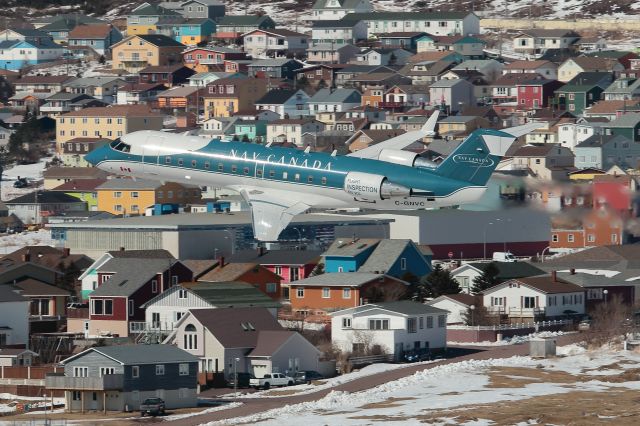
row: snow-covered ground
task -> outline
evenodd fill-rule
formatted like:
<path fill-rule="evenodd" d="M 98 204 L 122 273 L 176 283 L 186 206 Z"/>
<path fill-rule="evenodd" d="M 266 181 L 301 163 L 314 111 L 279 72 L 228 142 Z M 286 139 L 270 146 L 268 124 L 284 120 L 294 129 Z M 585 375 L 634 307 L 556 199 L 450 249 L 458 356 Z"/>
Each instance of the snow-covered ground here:
<path fill-rule="evenodd" d="M 47 407 L 49 411 L 51 408 L 51 398 L 44 399 L 44 397 L 33 397 L 19 396 L 7 393 L 0 393 L 0 413 L 16 412 L 16 405 L 19 403 L 24 403 L 28 404 L 32 407 Z M 64 398 L 56 398 L 53 398 L 54 405 L 64 404 Z M 0 424 L 4 424 L 1 421 Z"/>
<path fill-rule="evenodd" d="M 46 229 L 41 229 L 37 231 L 27 231 L 20 233 L 0 236 L 0 256 L 7 254 L 26 246 L 35 245 L 44 245 L 55 246 L 55 241 L 51 239 L 51 232 Z"/>
<path fill-rule="evenodd" d="M 458 342 L 450 341 L 446 343 L 449 345 L 478 346 L 484 347 L 495 346 L 503 346 L 508 345 L 521 344 L 527 342 L 533 338 L 539 337 L 544 338 L 561 336 L 566 333 L 561 331 L 554 332 L 544 331 L 537 333 L 532 333 L 527 335 L 521 336 L 516 336 L 504 338 L 504 339 L 500 341 L 466 342 Z"/>
<path fill-rule="evenodd" d="M 21 165 L 16 165 L 10 168 L 5 169 L 2 176 L 1 189 L 3 201 L 9 200 L 33 191 L 37 188 L 42 189 L 43 173 L 46 163 L 52 160 L 53 157 L 46 157 L 41 159 L 38 163 Z M 14 188 L 13 185 L 18 177 L 25 178 L 32 184 L 26 188 Z"/>
<path fill-rule="evenodd" d="M 362 392 L 352 393 L 334 391 L 318 401 L 286 406 L 255 415 L 214 423 L 209 425 L 246 423 L 265 425 L 303 424 L 307 426 L 323 425 L 355 425 L 370 424 L 376 418 L 380 421 L 395 419 L 404 425 L 423 424 L 416 418 L 435 410 L 446 410 L 473 405 L 525 400 L 537 396 L 558 395 L 578 391 L 604 392 L 610 389 L 623 389 L 640 390 L 640 381 L 612 382 L 601 380 L 602 375 L 612 376 L 637 366 L 640 361 L 640 353 L 603 349 L 589 352 L 577 344 L 558 348 L 558 358 L 539 360 L 518 356 L 505 359 L 474 360 L 439 366 Z M 524 380 L 521 386 L 490 386 L 489 369 L 496 367 L 523 367 L 531 371 L 555 371 L 573 374 L 587 375 L 587 380 L 565 382 L 537 380 Z M 446 424 L 459 424 L 453 419 L 448 419 Z M 493 424 L 488 419 L 484 424 Z M 519 377 L 511 377 L 517 381 Z"/>

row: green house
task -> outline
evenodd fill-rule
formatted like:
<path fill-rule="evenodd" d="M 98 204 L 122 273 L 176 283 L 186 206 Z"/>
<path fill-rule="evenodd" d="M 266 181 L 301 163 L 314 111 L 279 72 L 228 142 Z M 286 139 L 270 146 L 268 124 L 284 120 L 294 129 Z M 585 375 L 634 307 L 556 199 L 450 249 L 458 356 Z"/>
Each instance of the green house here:
<path fill-rule="evenodd" d="M 64 183 L 53 189 L 51 191 L 62 192 L 87 203 L 87 209 L 90 211 L 97 211 L 97 193 L 96 188 L 106 182 L 106 179 L 75 179 Z"/>
<path fill-rule="evenodd" d="M 600 100 L 604 89 L 600 86 L 596 84 L 566 84 L 555 91 L 555 100 L 559 109 L 567 111 L 577 116 L 583 114 L 584 110 Z"/>
<path fill-rule="evenodd" d="M 626 137 L 626 138 L 635 142 L 640 142 L 640 113 L 628 113 L 623 115 L 622 115 L 609 123 L 603 126 L 606 135 L 618 135 Z"/>
<path fill-rule="evenodd" d="M 255 141 L 258 136 L 263 141 L 265 140 L 266 136 L 267 121 L 263 120 L 238 120 L 234 123 L 233 130 L 233 135 L 237 137 L 238 140 L 243 141 Z"/>

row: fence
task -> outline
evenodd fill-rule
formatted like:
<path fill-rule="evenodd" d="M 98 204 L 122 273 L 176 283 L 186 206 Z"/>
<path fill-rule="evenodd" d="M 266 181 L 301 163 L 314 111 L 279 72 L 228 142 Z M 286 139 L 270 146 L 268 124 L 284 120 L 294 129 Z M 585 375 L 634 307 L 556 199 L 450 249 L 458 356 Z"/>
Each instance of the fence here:
<path fill-rule="evenodd" d="M 52 373 L 64 371 L 61 367 L 49 366 L 36 367 L 28 366 L 2 366 L 0 369 L 0 393 L 6 392 L 20 396 L 39 396 L 43 393 L 45 382 L 45 376 Z M 56 392 L 57 396 L 61 392 Z"/>
<path fill-rule="evenodd" d="M 381 355 L 362 356 L 356 357 L 350 357 L 349 360 L 353 366 L 357 366 L 370 364 L 382 362 L 391 362 L 395 359 L 393 354 L 383 354 Z"/>
<path fill-rule="evenodd" d="M 463 326 L 453 325 L 447 326 L 447 341 L 454 342 L 482 342 L 489 341 L 491 342 L 499 340 L 498 338 L 507 338 L 525 335 L 538 331 L 557 331 L 574 324 L 572 320 L 555 320 L 553 321 L 547 321 L 512 324 L 506 324 L 491 326 Z"/>

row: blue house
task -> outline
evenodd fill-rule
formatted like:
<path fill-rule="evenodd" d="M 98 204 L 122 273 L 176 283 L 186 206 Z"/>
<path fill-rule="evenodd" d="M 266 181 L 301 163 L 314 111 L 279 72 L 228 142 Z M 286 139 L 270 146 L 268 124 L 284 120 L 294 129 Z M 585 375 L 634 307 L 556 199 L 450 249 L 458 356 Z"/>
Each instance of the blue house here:
<path fill-rule="evenodd" d="M 365 272 L 385 274 L 401 279 L 405 274 L 410 273 L 418 277 L 428 274 L 431 270 L 431 260 L 432 255 L 428 252 L 424 253 L 409 239 L 387 239 L 383 240 L 371 239 L 347 239 L 343 240 L 337 239 L 323 255 L 325 262 L 325 272 L 329 273 L 342 272 Z"/>
<path fill-rule="evenodd" d="M 68 46 L 71 48 L 78 46 L 91 48 L 100 55 L 104 55 L 110 48 L 114 44 L 122 40 L 123 36 L 117 29 L 110 24 L 91 24 L 89 25 L 78 25 L 69 33 Z"/>
<path fill-rule="evenodd" d="M 14 71 L 19 70 L 27 66 L 54 61 L 60 58 L 63 53 L 63 47 L 48 39 L 40 39 L 36 40 L 4 40 L 0 42 L 0 68 Z"/>
<path fill-rule="evenodd" d="M 193 18 L 177 24 L 172 24 L 172 37 L 177 41 L 185 45 L 195 45 L 200 43 L 209 41 L 214 33 L 216 33 L 216 25 L 214 21 L 208 18 Z"/>

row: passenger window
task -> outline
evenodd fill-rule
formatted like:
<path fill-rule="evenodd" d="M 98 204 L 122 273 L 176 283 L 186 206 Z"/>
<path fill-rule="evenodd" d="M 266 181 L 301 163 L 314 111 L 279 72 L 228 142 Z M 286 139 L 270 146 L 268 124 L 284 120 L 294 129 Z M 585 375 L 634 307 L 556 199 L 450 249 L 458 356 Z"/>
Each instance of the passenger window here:
<path fill-rule="evenodd" d="M 198 167 L 197 166 L 197 162 L 196 160 L 192 160 L 191 162 L 191 166 L 194 168 Z"/>
<path fill-rule="evenodd" d="M 237 167 L 236 165 L 232 165 L 231 171 L 233 172 L 231 173 L 236 173 L 237 171 Z"/>
<path fill-rule="evenodd" d="M 257 173 L 257 177 L 262 177 L 263 171 L 261 170 L 257 170 L 256 175 Z"/>
<path fill-rule="evenodd" d="M 165 158 L 165 164 L 171 164 L 172 160 L 171 161 L 171 157 L 167 156 Z"/>
<path fill-rule="evenodd" d="M 218 170 L 219 172 L 223 172 L 224 168 L 224 167 L 223 163 L 218 163 Z"/>
<path fill-rule="evenodd" d="M 207 170 L 211 169 L 210 168 L 210 162 L 206 161 L 204 163 L 204 168 Z"/>
<path fill-rule="evenodd" d="M 288 178 L 288 172 L 283 172 L 282 177 L 282 179 L 287 180 Z"/>
<path fill-rule="evenodd" d="M 312 176 L 308 176 L 308 183 L 313 183 L 313 178 Z"/>
<path fill-rule="evenodd" d="M 249 169 L 250 168 L 246 167 L 243 169 L 243 173 L 246 175 L 250 174 L 249 173 Z"/>
<path fill-rule="evenodd" d="M 321 180 L 322 185 L 326 185 L 327 183 L 327 179 L 326 177 L 322 177 Z"/>
<path fill-rule="evenodd" d="M 184 164 L 184 160 L 182 159 L 178 159 L 178 166 L 182 167 Z"/>
<path fill-rule="evenodd" d="M 275 176 L 275 171 L 273 170 L 272 169 L 269 173 L 269 177 L 272 178 L 276 177 Z"/>
<path fill-rule="evenodd" d="M 300 180 L 300 174 L 297 174 L 297 172 L 294 176 L 294 180 L 297 182 L 301 181 Z"/>

